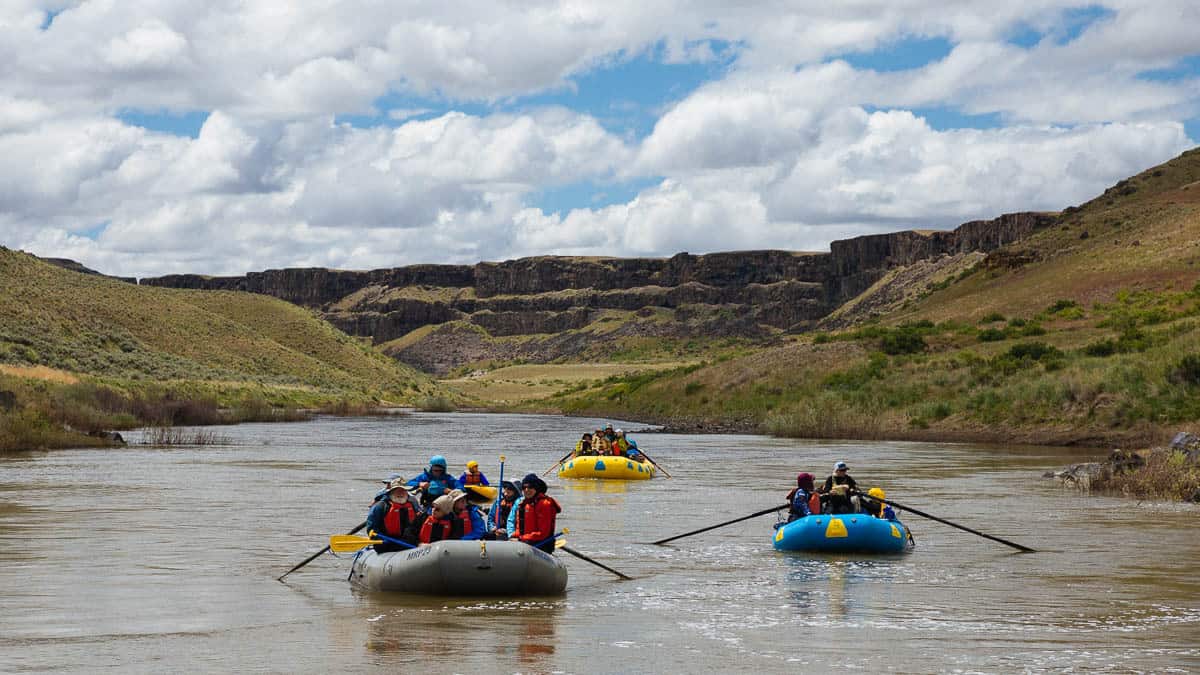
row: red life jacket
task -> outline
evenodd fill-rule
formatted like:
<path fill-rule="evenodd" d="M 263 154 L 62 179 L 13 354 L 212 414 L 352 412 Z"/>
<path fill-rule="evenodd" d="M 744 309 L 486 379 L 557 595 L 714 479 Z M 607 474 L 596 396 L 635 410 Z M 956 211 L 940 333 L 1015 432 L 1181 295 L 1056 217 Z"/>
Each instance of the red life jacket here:
<path fill-rule="evenodd" d="M 534 499 L 523 502 L 517 517 L 516 527 L 520 540 L 532 544 L 539 543 L 555 534 L 556 513 L 561 512 L 561 507 L 555 500 L 544 493 L 540 493 Z"/>
<path fill-rule="evenodd" d="M 480 485 L 482 473 L 472 473 L 468 471 L 465 473 L 463 481 L 464 485 Z"/>
<path fill-rule="evenodd" d="M 465 510 L 460 514 L 452 514 L 438 518 L 432 515 L 426 518 L 422 526 L 419 538 L 420 543 L 428 544 L 443 540 L 461 539 L 472 532 L 472 528 L 469 511 Z"/>
<path fill-rule="evenodd" d="M 413 521 L 415 517 L 415 510 L 410 502 L 406 501 L 401 504 L 389 500 L 389 507 L 384 519 L 384 534 L 393 538 L 401 538 L 405 530 Z"/>

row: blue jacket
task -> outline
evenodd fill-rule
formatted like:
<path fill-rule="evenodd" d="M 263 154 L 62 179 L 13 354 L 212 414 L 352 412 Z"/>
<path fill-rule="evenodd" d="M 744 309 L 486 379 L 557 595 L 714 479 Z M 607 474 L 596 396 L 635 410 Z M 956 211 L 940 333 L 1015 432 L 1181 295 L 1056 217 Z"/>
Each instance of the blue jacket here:
<path fill-rule="evenodd" d="M 473 505 L 468 505 L 467 509 L 470 517 L 472 532 L 463 537 L 463 540 L 480 540 L 489 530 L 489 529 L 479 509 Z"/>
<path fill-rule="evenodd" d="M 455 486 L 459 489 L 464 489 L 466 485 L 466 479 L 470 472 L 463 472 L 457 480 Z M 480 484 L 484 486 L 491 486 L 486 476 L 479 471 Z"/>
<path fill-rule="evenodd" d="M 522 495 L 517 498 L 510 511 L 506 524 L 506 532 L 510 534 L 515 530 L 517 517 L 525 497 Z"/>
<path fill-rule="evenodd" d="M 414 487 L 423 482 L 429 482 L 429 486 L 428 493 L 433 497 L 437 497 L 456 488 L 456 481 L 447 473 L 443 475 L 439 480 L 430 475 L 428 471 L 425 471 L 407 482 L 407 486 Z"/>

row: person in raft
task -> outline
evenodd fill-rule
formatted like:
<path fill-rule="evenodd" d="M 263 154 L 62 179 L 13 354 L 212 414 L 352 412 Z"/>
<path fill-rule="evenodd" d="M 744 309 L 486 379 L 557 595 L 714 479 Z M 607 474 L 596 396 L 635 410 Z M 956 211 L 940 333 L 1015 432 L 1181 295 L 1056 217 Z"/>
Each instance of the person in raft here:
<path fill-rule="evenodd" d="M 535 474 L 531 473 L 524 477 L 521 484 L 524 498 L 517 515 L 513 537 L 532 546 L 536 545 L 540 549 L 548 553 L 553 553 L 555 549 L 555 541 L 551 538 L 555 535 L 556 517 L 561 511 L 560 505 L 546 494 L 547 484 Z"/>
<path fill-rule="evenodd" d="M 490 483 L 485 475 L 480 472 L 478 462 L 472 460 L 467 462 L 466 467 L 467 470 L 457 479 L 456 487 L 461 489 L 468 485 L 475 485 L 490 486 Z"/>
<path fill-rule="evenodd" d="M 855 511 L 850 495 L 858 490 L 856 482 L 848 473 L 848 467 L 845 461 L 837 461 L 834 467 L 834 473 L 828 476 L 823 486 L 819 491 L 822 495 L 823 511 L 827 513 L 838 514 L 851 513 Z"/>
<path fill-rule="evenodd" d="M 575 446 L 574 456 L 578 457 L 591 455 L 595 454 L 592 448 L 592 433 L 588 432 L 585 432 Z"/>
<path fill-rule="evenodd" d="M 611 445 L 606 434 L 603 430 L 599 429 L 593 434 L 592 443 L 592 454 L 603 456 L 611 455 Z"/>
<path fill-rule="evenodd" d="M 787 522 L 791 522 L 809 515 L 820 513 L 820 498 L 815 489 L 814 484 L 815 476 L 807 472 L 802 472 L 797 475 L 797 486 L 787 494 L 786 499 L 790 506 Z"/>
<path fill-rule="evenodd" d="M 635 441 L 627 436 L 626 432 L 620 429 L 615 430 L 616 438 L 613 444 L 613 454 L 626 456 L 641 461 L 642 456 Z"/>
<path fill-rule="evenodd" d="M 892 507 L 878 500 L 886 499 L 886 495 L 882 488 L 876 487 L 872 487 L 867 493 L 865 497 L 860 495 L 859 499 L 864 512 L 881 519 L 890 520 L 897 520 L 896 513 Z"/>
<path fill-rule="evenodd" d="M 516 484 L 511 481 L 503 481 L 501 489 L 500 500 L 493 508 L 493 512 L 489 515 L 489 519 L 494 528 L 506 532 L 510 515 L 514 506 L 521 498 L 520 491 Z"/>
<path fill-rule="evenodd" d="M 456 488 L 456 481 L 448 474 L 446 459 L 440 455 L 435 455 L 430 458 L 428 466 L 425 471 L 407 482 L 408 486 L 422 492 L 421 504 L 427 507 L 431 505 L 433 501 Z"/>
<path fill-rule="evenodd" d="M 433 501 L 431 512 L 422 524 L 419 536 L 419 542 L 424 545 L 444 540 L 478 540 L 486 533 L 486 526 L 476 507 L 467 503 L 467 494 L 461 490 L 455 489 Z"/>
<path fill-rule="evenodd" d="M 413 543 L 417 541 L 416 527 L 419 523 L 419 505 L 409 493 L 403 477 L 396 477 L 389 484 L 386 492 L 387 498 L 376 501 L 369 511 L 367 518 L 368 532 L 381 534 L 393 539 Z M 407 547 L 386 540 L 382 543 L 374 545 L 374 549 L 380 553 L 401 550 Z"/>

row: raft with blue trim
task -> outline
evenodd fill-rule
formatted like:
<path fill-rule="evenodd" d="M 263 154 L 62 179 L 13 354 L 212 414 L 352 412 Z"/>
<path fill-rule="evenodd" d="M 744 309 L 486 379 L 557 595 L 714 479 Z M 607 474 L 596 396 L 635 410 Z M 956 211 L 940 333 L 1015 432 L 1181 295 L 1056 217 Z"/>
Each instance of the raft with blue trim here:
<path fill-rule="evenodd" d="M 584 478 L 618 480 L 646 480 L 652 478 L 656 472 L 654 466 L 648 462 L 632 460 L 626 457 L 616 456 L 582 456 L 567 460 L 561 466 L 557 475 L 561 478 Z"/>
<path fill-rule="evenodd" d="M 877 518 L 865 513 L 837 514 L 810 515 L 778 527 L 773 539 L 775 549 L 785 551 L 876 553 L 899 553 L 911 548 L 911 540 L 905 526 L 898 520 L 888 520 Z"/>

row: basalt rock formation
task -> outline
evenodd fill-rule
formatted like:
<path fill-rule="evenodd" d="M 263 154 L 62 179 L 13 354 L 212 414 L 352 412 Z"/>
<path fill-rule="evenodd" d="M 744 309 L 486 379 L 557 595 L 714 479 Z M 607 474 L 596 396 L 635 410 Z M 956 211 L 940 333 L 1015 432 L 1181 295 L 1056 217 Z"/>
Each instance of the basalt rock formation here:
<path fill-rule="evenodd" d="M 598 341 L 623 335 L 764 337 L 776 332 L 804 330 L 871 286 L 891 270 L 940 257 L 995 250 L 1054 222 L 1054 214 L 1016 213 L 988 221 L 969 222 L 952 231 L 905 231 L 832 242 L 830 253 L 803 253 L 773 250 L 716 253 L 704 255 L 681 253 L 669 258 L 536 257 L 471 265 L 421 265 L 366 271 L 348 271 L 317 268 L 270 270 L 233 277 L 174 275 L 140 280 L 142 284 L 180 288 L 245 291 L 270 295 L 314 309 L 341 330 L 380 343 L 398 340 L 418 329 L 434 327 L 422 336 L 390 349 L 395 357 L 428 371 L 442 373 L 462 363 L 489 358 L 522 358 L 541 361 L 579 353 Z M 613 311 L 634 312 L 617 331 L 586 331 Z M 522 341 L 499 344 L 490 338 L 526 336 Z"/>

